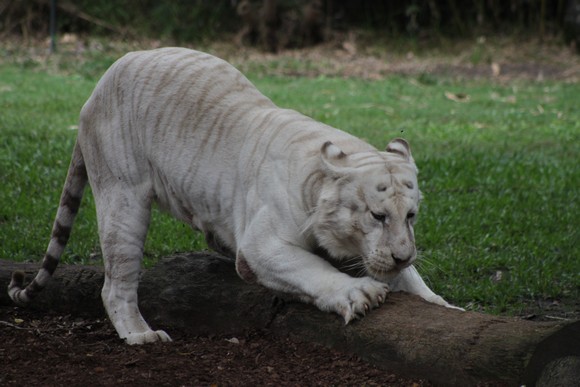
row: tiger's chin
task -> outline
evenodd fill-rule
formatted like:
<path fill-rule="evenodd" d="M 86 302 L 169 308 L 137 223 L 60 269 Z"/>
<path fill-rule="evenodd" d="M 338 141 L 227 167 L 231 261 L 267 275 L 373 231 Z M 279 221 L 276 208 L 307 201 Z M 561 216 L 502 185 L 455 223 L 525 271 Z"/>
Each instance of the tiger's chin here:
<path fill-rule="evenodd" d="M 376 280 L 383 282 L 388 282 L 395 278 L 400 272 L 403 268 L 395 266 L 389 269 L 383 267 L 377 266 L 369 266 L 371 267 L 365 265 L 367 275 Z"/>
<path fill-rule="evenodd" d="M 363 258 L 365 270 L 367 275 L 379 281 L 384 282 L 388 282 L 392 280 L 399 275 L 402 270 L 408 267 L 413 263 L 414 259 L 411 259 L 402 264 L 397 264 L 394 262 L 382 261 L 378 261 L 376 258 L 372 260 Z"/>

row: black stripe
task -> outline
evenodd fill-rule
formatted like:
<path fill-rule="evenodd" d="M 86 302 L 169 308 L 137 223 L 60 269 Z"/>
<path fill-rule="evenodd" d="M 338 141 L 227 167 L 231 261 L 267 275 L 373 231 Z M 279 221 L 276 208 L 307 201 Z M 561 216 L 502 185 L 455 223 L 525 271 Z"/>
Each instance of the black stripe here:
<path fill-rule="evenodd" d="M 71 227 L 62 225 L 60 222 L 56 221 L 54 227 L 52 235 L 53 238 L 57 239 L 57 242 L 62 246 L 66 245 L 68 241 L 71 231 Z"/>
<path fill-rule="evenodd" d="M 43 260 L 42 267 L 52 276 L 57 267 L 59 263 L 59 260 L 53 256 L 49 254 L 46 254 Z"/>
<path fill-rule="evenodd" d="M 29 298 L 33 298 L 40 292 L 45 288 L 42 286 L 34 279 L 26 288 L 26 294 Z"/>
<path fill-rule="evenodd" d="M 77 197 L 73 195 L 67 190 L 64 191 L 61 201 L 61 206 L 68 207 L 70 212 L 74 215 L 77 214 L 81 204 L 82 197 Z"/>
<path fill-rule="evenodd" d="M 409 157 L 404 153 L 405 152 L 395 148 L 387 148 L 387 152 L 394 153 L 406 158 Z"/>
<path fill-rule="evenodd" d="M 88 178 L 86 167 L 84 164 L 84 160 L 82 160 L 73 170 L 73 176 L 81 179 L 85 182 Z"/>
<path fill-rule="evenodd" d="M 26 276 L 25 272 L 24 272 L 20 270 L 17 270 L 12 273 L 11 280 L 11 285 L 13 285 L 9 288 L 13 288 L 15 287 L 20 289 L 23 287 Z"/>

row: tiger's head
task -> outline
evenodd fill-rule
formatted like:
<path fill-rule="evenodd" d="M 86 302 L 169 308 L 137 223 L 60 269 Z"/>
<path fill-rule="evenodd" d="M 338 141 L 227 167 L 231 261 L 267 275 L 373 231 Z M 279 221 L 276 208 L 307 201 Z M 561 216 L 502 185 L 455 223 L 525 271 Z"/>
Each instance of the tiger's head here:
<path fill-rule="evenodd" d="M 329 178 L 321 191 L 312 225 L 312 229 L 318 244 L 322 247 L 335 259 L 356 258 L 355 264 L 364 269 L 367 274 L 378 280 L 388 280 L 413 263 L 416 257 L 416 251 L 413 226 L 417 217 L 421 195 L 418 187 L 416 167 L 408 143 L 402 139 L 395 139 L 388 144 L 385 152 L 369 151 L 347 155 L 338 147 L 330 142 L 326 142 L 321 149 L 321 160 L 324 173 Z"/>

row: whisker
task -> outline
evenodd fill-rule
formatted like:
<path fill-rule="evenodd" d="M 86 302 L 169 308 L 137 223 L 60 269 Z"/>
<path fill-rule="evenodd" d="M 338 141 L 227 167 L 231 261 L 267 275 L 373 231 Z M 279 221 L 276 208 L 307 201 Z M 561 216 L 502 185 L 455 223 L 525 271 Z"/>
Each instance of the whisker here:
<path fill-rule="evenodd" d="M 311 232 L 311 230 L 313 223 L 313 217 L 311 216 L 307 218 L 307 219 L 302 225 L 299 230 L 299 232 L 300 234 L 305 236 Z"/>
<path fill-rule="evenodd" d="M 349 269 L 355 269 L 364 268 L 364 263 L 359 261 L 360 262 L 353 262 L 341 265 L 342 268 Z"/>
<path fill-rule="evenodd" d="M 416 261 L 415 261 L 414 265 L 420 273 L 422 267 L 434 269 L 434 270 L 445 274 L 449 273 L 443 267 L 430 258 L 429 258 L 422 256 L 418 256 Z"/>
<path fill-rule="evenodd" d="M 349 272 L 356 277 L 360 277 L 366 275 L 366 268 L 362 259 L 362 256 L 356 256 L 347 258 L 342 261 L 340 266 L 341 270 Z"/>

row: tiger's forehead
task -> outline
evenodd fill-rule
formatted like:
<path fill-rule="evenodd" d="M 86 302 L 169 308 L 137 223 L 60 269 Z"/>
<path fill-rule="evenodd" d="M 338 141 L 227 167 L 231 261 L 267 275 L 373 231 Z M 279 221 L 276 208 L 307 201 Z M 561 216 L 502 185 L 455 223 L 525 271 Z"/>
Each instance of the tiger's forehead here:
<path fill-rule="evenodd" d="M 385 159 L 383 155 L 377 151 L 364 151 L 366 152 L 361 152 L 350 154 L 348 157 L 349 162 L 353 168 L 359 168 L 363 169 L 367 167 L 375 167 L 385 163 Z"/>
<path fill-rule="evenodd" d="M 375 174 L 369 175 L 364 179 L 362 183 L 368 195 L 374 196 L 377 195 L 390 197 L 400 195 L 411 195 L 415 192 L 419 191 L 417 179 L 415 173 L 407 173 L 403 174 L 397 173 L 384 173 L 380 174 Z"/>
<path fill-rule="evenodd" d="M 349 156 L 351 162 L 351 166 L 360 171 L 361 185 L 359 189 L 359 195 L 366 197 L 367 200 L 380 201 L 390 198 L 401 196 L 409 197 L 412 200 L 419 200 L 420 194 L 417 178 L 417 170 L 414 164 L 400 156 L 387 154 L 383 152 L 368 153 L 362 154 L 356 154 Z"/>
<path fill-rule="evenodd" d="M 400 156 L 396 154 L 392 154 L 385 152 L 369 151 L 367 152 L 362 152 L 349 155 L 349 162 L 350 166 L 360 171 L 362 175 L 374 176 L 379 180 L 381 176 L 396 184 L 408 185 L 407 180 L 411 179 L 412 181 L 416 180 L 417 170 L 414 164 Z"/>
<path fill-rule="evenodd" d="M 361 181 L 357 191 L 357 195 L 360 200 L 364 202 L 372 209 L 376 211 L 381 211 L 387 209 L 416 207 L 421 199 L 421 193 L 418 187 L 417 181 L 414 175 L 407 175 L 383 174 L 382 176 L 372 175 Z"/>

